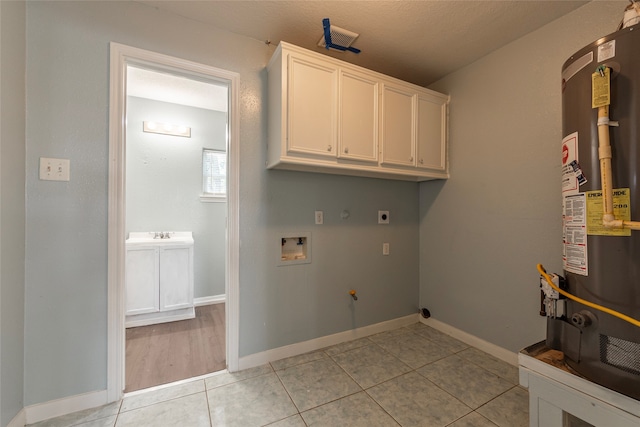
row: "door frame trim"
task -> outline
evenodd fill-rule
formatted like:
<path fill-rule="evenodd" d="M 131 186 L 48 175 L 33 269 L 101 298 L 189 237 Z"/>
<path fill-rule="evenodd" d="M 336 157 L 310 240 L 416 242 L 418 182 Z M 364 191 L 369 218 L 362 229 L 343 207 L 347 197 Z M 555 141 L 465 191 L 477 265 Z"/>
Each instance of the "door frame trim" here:
<path fill-rule="evenodd" d="M 127 64 L 147 65 L 157 69 L 174 70 L 183 75 L 191 75 L 228 84 L 229 90 L 228 192 L 227 199 L 226 260 L 225 284 L 226 300 L 226 355 L 227 369 L 231 372 L 239 370 L 239 166 L 240 162 L 239 119 L 239 99 L 240 77 L 237 73 L 162 54 L 111 42 L 110 49 L 109 162 L 108 195 L 108 302 L 107 335 L 107 401 L 112 402 L 122 398 L 125 385 L 125 333 L 124 320 L 125 236 L 125 169 L 126 77 Z"/>

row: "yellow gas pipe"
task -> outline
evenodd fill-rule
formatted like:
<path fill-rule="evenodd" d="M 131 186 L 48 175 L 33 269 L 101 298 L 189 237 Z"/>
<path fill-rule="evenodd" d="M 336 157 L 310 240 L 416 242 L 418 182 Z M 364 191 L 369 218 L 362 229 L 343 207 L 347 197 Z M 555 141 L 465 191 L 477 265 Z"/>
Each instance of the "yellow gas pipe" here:
<path fill-rule="evenodd" d="M 584 305 L 609 314 L 623 320 L 636 326 L 640 328 L 640 321 L 621 313 L 609 308 L 588 301 L 573 295 L 563 290 L 558 287 L 553 283 L 551 278 L 546 272 L 542 264 L 538 264 L 537 268 L 539 272 L 545 279 L 548 284 L 556 291 L 570 299 Z"/>

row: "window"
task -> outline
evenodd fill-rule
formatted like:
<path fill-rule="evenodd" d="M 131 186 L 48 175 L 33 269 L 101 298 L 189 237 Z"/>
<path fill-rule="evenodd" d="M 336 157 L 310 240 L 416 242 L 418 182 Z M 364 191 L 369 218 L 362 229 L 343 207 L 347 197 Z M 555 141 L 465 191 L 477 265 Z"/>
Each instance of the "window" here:
<path fill-rule="evenodd" d="M 226 177 L 226 170 L 227 156 L 225 151 L 209 149 L 203 149 L 203 160 L 202 164 L 203 182 L 202 201 L 226 201 L 227 184 Z"/>

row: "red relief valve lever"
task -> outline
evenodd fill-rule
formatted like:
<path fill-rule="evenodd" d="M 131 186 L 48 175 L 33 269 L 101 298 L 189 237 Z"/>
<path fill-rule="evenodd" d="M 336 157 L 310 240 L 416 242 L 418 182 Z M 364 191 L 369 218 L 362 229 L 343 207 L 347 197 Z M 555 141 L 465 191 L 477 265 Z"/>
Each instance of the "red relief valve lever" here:
<path fill-rule="evenodd" d="M 355 302 L 356 300 L 357 302 L 358 298 L 356 295 L 356 291 L 352 289 L 352 290 L 349 291 L 350 296 L 352 297 Z"/>

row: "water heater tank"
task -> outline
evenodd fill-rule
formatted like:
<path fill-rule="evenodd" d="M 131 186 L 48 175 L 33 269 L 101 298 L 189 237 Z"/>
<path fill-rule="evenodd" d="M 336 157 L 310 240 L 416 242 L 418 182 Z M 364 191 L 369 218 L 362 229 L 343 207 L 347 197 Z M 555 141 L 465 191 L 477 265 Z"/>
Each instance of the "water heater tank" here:
<path fill-rule="evenodd" d="M 583 299 L 612 309 L 636 319 L 640 319 L 640 231 L 606 229 L 602 225 L 602 188 L 598 150 L 598 109 L 593 107 L 593 90 L 597 74 L 609 73 L 610 119 L 619 123 L 609 128 L 612 151 L 612 172 L 614 212 L 617 218 L 640 221 L 640 24 L 621 30 L 602 38 L 578 51 L 565 62 L 562 69 L 562 105 L 563 121 L 562 168 L 564 273 L 568 292 Z M 564 352 L 567 364 L 588 379 L 640 401 L 640 327 L 568 299 L 565 317 L 548 319 L 547 344 Z"/>

